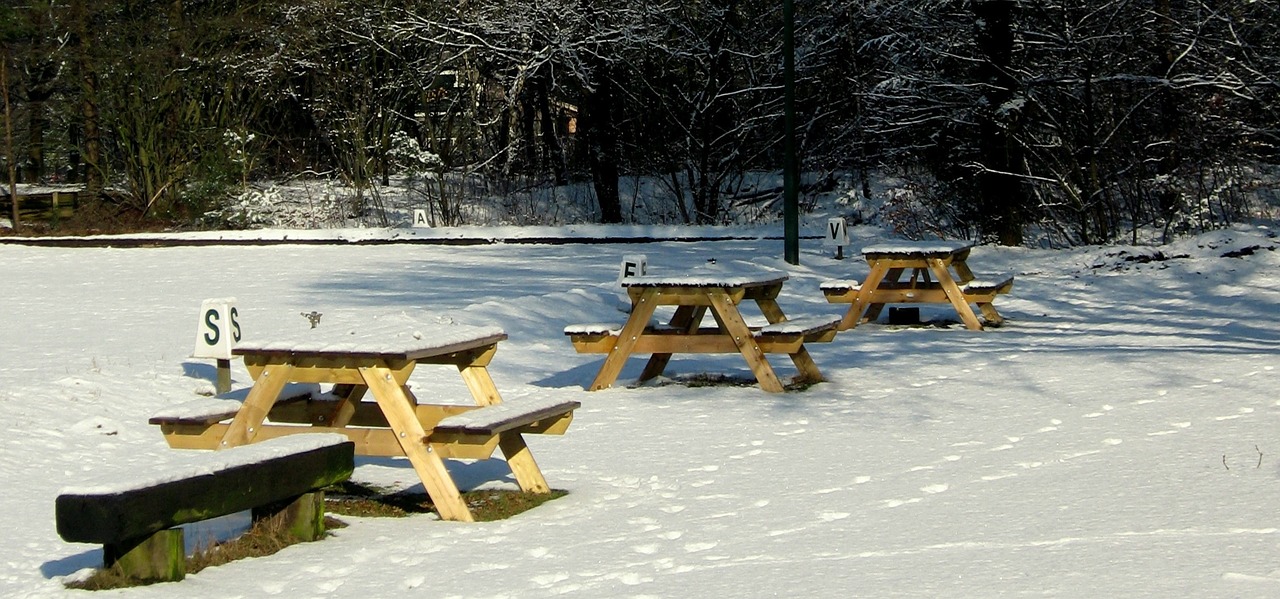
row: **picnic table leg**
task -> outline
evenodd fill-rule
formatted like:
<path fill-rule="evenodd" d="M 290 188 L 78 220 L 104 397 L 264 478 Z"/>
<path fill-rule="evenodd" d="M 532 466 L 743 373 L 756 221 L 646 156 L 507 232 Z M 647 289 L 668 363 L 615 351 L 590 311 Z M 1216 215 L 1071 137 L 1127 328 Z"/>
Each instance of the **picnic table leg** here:
<path fill-rule="evenodd" d="M 366 385 L 344 384 L 335 385 L 331 392 L 339 398 L 337 404 L 330 414 L 318 423 L 317 426 L 330 427 L 345 427 L 354 415 L 356 410 L 356 406 L 368 390 Z"/>
<path fill-rule="evenodd" d="M 802 344 L 797 352 L 788 354 L 798 372 L 798 382 L 820 382 L 824 380 L 816 364 L 807 350 Z M 786 317 L 774 298 L 762 298 L 756 300 L 760 310 L 770 324 L 775 324 L 786 321 Z"/>
<path fill-rule="evenodd" d="M 934 273 L 940 285 L 956 311 L 968 329 L 973 330 L 982 330 L 983 328 L 964 296 L 956 282 L 951 276 L 946 263 L 940 259 L 929 259 L 928 263 L 930 268 Z"/>
<path fill-rule="evenodd" d="M 388 367 L 362 367 L 358 370 L 396 435 L 403 450 L 419 476 L 442 519 L 469 522 L 474 520 L 457 487 L 442 460 L 425 441 L 427 433 L 418 420 L 411 401 Z"/>
<path fill-rule="evenodd" d="M 687 333 L 693 333 L 699 328 L 706 311 L 706 306 L 678 306 L 668 325 Z M 672 354 L 668 353 L 654 353 L 650 358 L 639 378 L 641 382 L 649 380 L 661 375 L 670 361 Z"/>
<path fill-rule="evenodd" d="M 513 432 L 501 434 L 499 441 L 499 446 L 507 462 L 521 489 L 526 492 L 543 494 L 549 493 L 550 489 L 541 471 L 521 434 Z"/>
<path fill-rule="evenodd" d="M 630 316 L 622 329 L 614 346 L 606 356 L 599 372 L 588 390 L 593 391 L 609 387 L 617 378 L 635 346 L 637 339 L 642 335 L 657 307 L 656 297 L 659 289 L 655 287 L 647 287 L 635 301 Z"/>
<path fill-rule="evenodd" d="M 1003 324 L 1004 320 L 1002 316 L 997 311 L 992 303 L 986 302 L 979 302 L 977 304 L 987 322 L 988 325 L 997 327 Z"/>
<path fill-rule="evenodd" d="M 487 366 L 491 361 L 497 347 L 496 344 L 467 362 L 457 364 L 458 369 L 470 392 L 478 405 L 493 405 L 501 403 L 501 398 L 497 388 L 487 370 Z"/>
<path fill-rule="evenodd" d="M 951 261 L 950 266 L 957 273 L 957 283 L 965 283 L 974 280 L 975 276 L 967 265 L 967 260 L 968 250 L 965 250 L 962 255 L 958 256 Z"/>
<path fill-rule="evenodd" d="M 867 279 L 861 286 L 849 310 L 838 325 L 838 329 L 842 331 L 856 327 L 862 319 L 863 311 L 871 305 L 871 297 L 875 290 L 886 276 L 890 269 L 878 262 L 874 262 L 871 266 Z"/>
<path fill-rule="evenodd" d="M 271 364 L 265 366 L 258 375 L 243 404 L 237 412 L 218 445 L 215 449 L 223 449 L 248 444 L 253 440 L 280 394 L 288 382 L 293 369 L 292 364 Z"/>
<path fill-rule="evenodd" d="M 723 289 L 709 288 L 706 292 L 714 316 L 726 334 L 730 335 L 732 339 L 760 384 L 762 389 L 768 392 L 783 392 L 784 388 L 756 342 L 753 334 L 730 297 Z"/>

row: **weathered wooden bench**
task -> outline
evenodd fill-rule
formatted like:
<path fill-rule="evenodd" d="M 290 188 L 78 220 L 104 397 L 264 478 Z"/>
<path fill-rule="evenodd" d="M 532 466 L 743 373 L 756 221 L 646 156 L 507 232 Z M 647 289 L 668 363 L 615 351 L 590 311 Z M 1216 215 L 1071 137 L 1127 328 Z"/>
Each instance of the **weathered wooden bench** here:
<path fill-rule="evenodd" d="M 102 544 L 104 568 L 118 565 L 126 576 L 144 582 L 175 581 L 185 578 L 184 531 L 177 526 L 250 510 L 255 521 L 270 517 L 281 517 L 293 537 L 306 541 L 319 539 L 324 533 L 324 505 L 322 488 L 350 478 L 354 468 L 354 444 L 337 435 L 298 435 L 217 452 L 186 455 L 172 470 L 152 472 L 148 478 L 131 481 L 109 481 L 103 485 L 64 488 L 55 500 L 56 524 L 59 535 L 66 541 Z"/>

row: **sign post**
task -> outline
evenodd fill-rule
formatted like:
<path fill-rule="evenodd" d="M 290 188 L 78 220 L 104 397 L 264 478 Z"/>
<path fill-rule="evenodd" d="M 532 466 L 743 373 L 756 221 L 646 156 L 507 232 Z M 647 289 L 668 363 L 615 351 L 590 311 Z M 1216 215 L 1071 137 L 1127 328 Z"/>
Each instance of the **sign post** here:
<path fill-rule="evenodd" d="M 215 388 L 217 394 L 222 394 L 231 390 L 230 362 L 235 344 L 241 340 L 241 329 L 239 324 L 235 298 L 204 299 L 201 306 L 193 358 L 212 358 L 217 360 L 217 377 Z"/>
<path fill-rule="evenodd" d="M 836 250 L 835 259 L 840 260 L 844 259 L 843 252 L 843 247 L 849 244 L 849 238 L 845 219 L 836 217 L 829 219 L 827 224 L 824 245 L 829 246 L 835 246 Z"/>
<path fill-rule="evenodd" d="M 627 278 L 639 276 L 643 276 L 647 274 L 647 256 L 640 254 L 624 256 L 620 266 L 620 270 L 616 283 L 619 288 L 619 296 L 626 305 L 630 306 L 630 299 L 628 294 L 625 289 L 621 287 L 622 281 Z"/>

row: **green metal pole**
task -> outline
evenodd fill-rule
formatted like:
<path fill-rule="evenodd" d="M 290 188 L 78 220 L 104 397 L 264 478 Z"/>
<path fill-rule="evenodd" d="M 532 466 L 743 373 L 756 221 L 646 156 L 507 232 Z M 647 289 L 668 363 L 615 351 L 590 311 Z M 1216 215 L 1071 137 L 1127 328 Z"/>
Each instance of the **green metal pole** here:
<path fill-rule="evenodd" d="M 796 127 L 795 104 L 795 50 L 794 33 L 795 29 L 794 0 L 783 0 L 784 38 L 783 42 L 784 74 L 784 250 L 784 259 L 791 264 L 799 264 L 798 167 L 795 132 Z"/>

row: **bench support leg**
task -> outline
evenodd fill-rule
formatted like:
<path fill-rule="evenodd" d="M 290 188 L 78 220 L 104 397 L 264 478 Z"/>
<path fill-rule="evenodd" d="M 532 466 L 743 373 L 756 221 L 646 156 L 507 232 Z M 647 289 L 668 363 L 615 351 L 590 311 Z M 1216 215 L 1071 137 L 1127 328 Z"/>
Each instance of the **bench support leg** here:
<path fill-rule="evenodd" d="M 109 568 L 118 568 L 121 573 L 130 578 L 141 581 L 155 582 L 179 581 L 184 579 L 186 570 L 184 535 L 183 528 L 172 528 L 157 532 L 141 540 L 133 540 L 104 546 L 104 567 Z"/>
<path fill-rule="evenodd" d="M 288 502 L 252 509 L 252 518 L 255 524 L 265 520 L 272 519 L 281 527 L 287 530 L 292 537 L 300 541 L 313 541 L 321 539 L 325 535 L 324 514 L 324 491 L 318 490 L 299 496 Z"/>
<path fill-rule="evenodd" d="M 977 303 L 977 304 L 985 318 L 987 325 L 997 327 L 1003 324 L 1004 320 L 999 314 L 991 303 L 985 302 Z"/>
<path fill-rule="evenodd" d="M 499 446 L 522 491 L 542 494 L 549 493 L 550 489 L 546 481 L 521 434 L 517 433 L 507 433 L 500 436 Z"/>
<path fill-rule="evenodd" d="M 810 355 L 807 349 L 801 346 L 799 351 L 788 355 L 799 373 L 796 381 L 810 383 L 822 382 L 824 380 L 816 364 Z M 761 312 L 770 324 L 775 324 L 786 321 L 786 317 L 774 298 L 756 300 Z"/>

